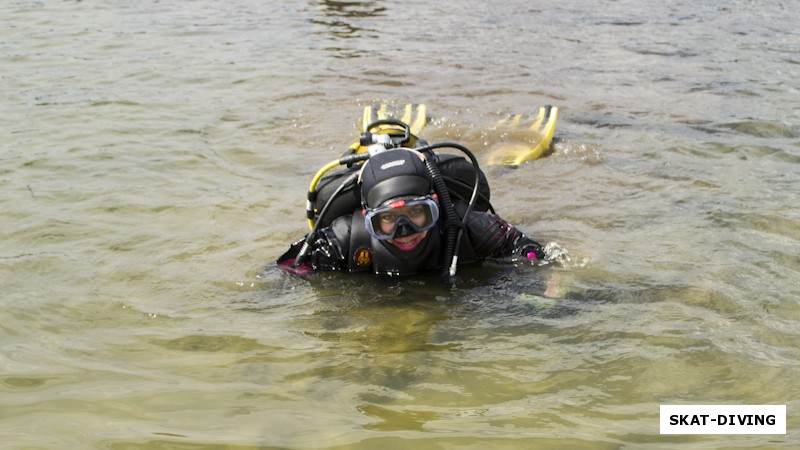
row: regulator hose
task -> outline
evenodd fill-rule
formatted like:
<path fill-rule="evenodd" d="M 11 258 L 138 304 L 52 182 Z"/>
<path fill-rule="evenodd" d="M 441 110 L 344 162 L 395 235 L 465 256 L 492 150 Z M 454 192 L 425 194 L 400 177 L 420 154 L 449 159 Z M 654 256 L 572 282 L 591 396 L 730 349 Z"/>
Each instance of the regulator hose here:
<path fill-rule="evenodd" d="M 446 233 L 444 244 L 443 263 L 443 274 L 447 274 L 449 265 L 453 261 L 458 232 L 458 225 L 456 212 L 445 183 L 443 179 L 436 163 L 434 154 L 430 152 L 426 154 L 426 165 L 431 175 L 435 192 L 441 201 L 443 207 L 445 219 L 444 226 Z"/>
<path fill-rule="evenodd" d="M 445 214 L 445 221 L 444 226 L 446 230 L 444 254 L 443 259 L 444 264 L 443 274 L 456 275 L 458 257 L 457 253 L 461 243 L 468 216 L 474 208 L 478 196 L 480 181 L 480 171 L 478 162 L 473 153 L 463 145 L 450 142 L 442 142 L 415 149 L 426 154 L 426 165 L 432 176 L 434 186 L 434 190 L 442 201 Z M 453 148 L 459 150 L 468 156 L 474 168 L 475 178 L 473 190 L 467 209 L 460 223 L 446 185 L 436 163 L 433 150 L 438 148 Z"/>

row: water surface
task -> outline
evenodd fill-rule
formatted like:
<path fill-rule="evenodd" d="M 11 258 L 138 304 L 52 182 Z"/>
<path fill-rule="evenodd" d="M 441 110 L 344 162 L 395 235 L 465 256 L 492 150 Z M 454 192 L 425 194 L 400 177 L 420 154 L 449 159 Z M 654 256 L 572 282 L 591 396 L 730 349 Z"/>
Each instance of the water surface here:
<path fill-rule="evenodd" d="M 793 448 L 799 445 L 800 215 L 796 206 L 800 184 L 800 39 L 791 7 L 779 1 L 657 2 L 461 2 L 458 7 L 428 2 L 76 1 L 19 1 L 1 5 L 0 168 L 2 239 L 0 243 L 0 439 L 7 448 L 287 448 L 561 448 L 566 449 Z M 353 142 L 362 107 L 375 102 L 428 104 L 428 141 L 461 141 L 484 161 L 491 145 L 514 137 L 494 125 L 503 117 L 554 103 L 561 112 L 553 154 L 515 169 L 486 167 L 497 212 L 561 254 L 553 265 L 462 268 L 455 279 L 379 280 L 328 274 L 304 281 L 279 272 L 269 263 L 305 231 L 305 192 L 312 174 Z M 658 429 L 660 404 L 787 404 L 786 436 L 661 436 Z"/>

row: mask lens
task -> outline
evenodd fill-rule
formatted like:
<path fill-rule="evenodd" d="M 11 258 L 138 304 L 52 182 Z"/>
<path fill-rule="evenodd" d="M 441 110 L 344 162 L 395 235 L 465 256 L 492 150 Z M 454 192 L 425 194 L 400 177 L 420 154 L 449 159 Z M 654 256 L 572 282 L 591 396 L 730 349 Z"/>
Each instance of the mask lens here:
<path fill-rule="evenodd" d="M 422 197 L 405 200 L 401 199 L 388 202 L 382 206 L 368 211 L 365 217 L 365 224 L 368 232 L 377 239 L 382 240 L 392 239 L 398 235 L 398 231 L 411 229 L 415 232 L 421 232 L 432 228 L 437 222 L 439 215 L 439 210 L 435 200 L 429 197 Z M 401 234 L 410 234 L 406 232 Z"/>

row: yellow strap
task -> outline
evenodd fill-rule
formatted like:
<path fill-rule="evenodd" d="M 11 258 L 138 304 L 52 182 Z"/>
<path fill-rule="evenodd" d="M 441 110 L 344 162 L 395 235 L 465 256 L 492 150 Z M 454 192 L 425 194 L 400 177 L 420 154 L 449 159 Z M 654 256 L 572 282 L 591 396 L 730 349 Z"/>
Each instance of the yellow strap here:
<path fill-rule="evenodd" d="M 312 179 L 309 188 L 309 194 L 314 194 L 317 185 L 320 180 L 325 173 L 335 167 L 339 166 L 339 159 L 330 162 L 321 168 L 315 175 Z M 314 219 L 309 218 L 308 221 L 311 231 L 314 227 Z M 313 207 L 312 206 L 309 200 L 307 200 L 307 211 L 311 211 Z M 319 212 L 315 209 L 313 209 L 314 214 L 315 213 Z"/>

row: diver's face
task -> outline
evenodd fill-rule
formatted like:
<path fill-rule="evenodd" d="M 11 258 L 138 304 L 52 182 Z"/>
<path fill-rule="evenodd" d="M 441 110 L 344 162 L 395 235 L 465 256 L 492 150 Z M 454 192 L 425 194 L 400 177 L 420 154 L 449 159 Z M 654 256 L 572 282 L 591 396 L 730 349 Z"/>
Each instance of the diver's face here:
<path fill-rule="evenodd" d="M 397 221 L 401 216 L 405 216 L 415 225 L 421 228 L 426 224 L 427 216 L 425 207 L 421 205 L 412 205 L 395 208 L 390 211 L 380 214 L 379 219 L 382 231 L 386 234 L 390 234 L 397 225 Z M 386 241 L 402 251 L 410 251 L 416 248 L 424 239 L 428 235 L 428 230 L 423 231 L 400 237 L 396 237 Z"/>

